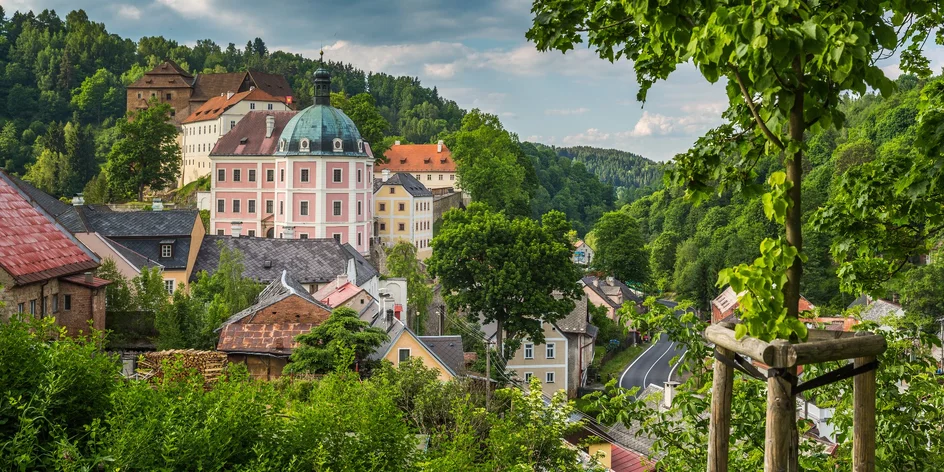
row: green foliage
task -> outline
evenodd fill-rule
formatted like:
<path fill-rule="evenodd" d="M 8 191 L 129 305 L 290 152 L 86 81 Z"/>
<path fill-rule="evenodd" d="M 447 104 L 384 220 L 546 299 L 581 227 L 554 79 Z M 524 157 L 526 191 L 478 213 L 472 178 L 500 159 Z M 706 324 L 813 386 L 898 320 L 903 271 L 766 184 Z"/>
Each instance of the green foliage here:
<path fill-rule="evenodd" d="M 531 163 L 518 146 L 517 138 L 505 130 L 496 116 L 474 109 L 463 118 L 461 129 L 447 137 L 446 142 L 456 162 L 458 183 L 464 191 L 469 193 L 474 201 L 486 203 L 496 211 L 503 211 L 510 216 L 531 216 L 530 199 L 535 189 L 535 182 L 529 180 L 529 175 L 533 175 L 534 171 Z"/>
<path fill-rule="evenodd" d="M 125 120 L 118 120 L 118 128 L 122 138 L 117 141 L 109 154 L 106 168 L 109 184 L 113 194 L 128 198 L 135 197 L 142 202 L 144 188 L 162 189 L 175 183 L 180 170 L 181 150 L 177 142 L 177 131 L 175 126 L 167 121 L 172 107 L 168 104 L 154 101 L 150 106 Z"/>
<path fill-rule="evenodd" d="M 650 279 L 649 255 L 644 248 L 645 242 L 640 231 L 639 224 L 626 208 L 621 210 L 605 213 L 596 224 L 593 231 L 595 238 L 595 253 L 592 263 L 593 267 L 624 282 L 630 286 L 642 287 L 649 283 Z"/>
<path fill-rule="evenodd" d="M 612 149 L 602 149 L 584 146 L 555 148 L 559 155 L 583 164 L 587 170 L 595 175 L 604 182 L 610 184 L 615 188 L 618 199 L 617 208 L 630 203 L 661 188 L 663 180 L 663 172 L 662 165 L 630 152 Z"/>
<path fill-rule="evenodd" d="M 57 469 L 57 464 L 66 465 L 63 455 L 91 453 L 88 427 L 101 421 L 110 409 L 112 402 L 110 395 L 120 386 L 117 382 L 119 366 L 115 359 L 100 352 L 103 341 L 102 332 L 93 332 L 86 337 L 67 337 L 64 329 L 55 329 L 52 318 L 26 320 L 16 317 L 0 324 L 0 378 L 4 379 L 0 384 L 0 466 L 6 470 L 30 470 Z"/>
<path fill-rule="evenodd" d="M 424 268 L 416 257 L 416 246 L 406 241 L 400 241 L 393 246 L 386 249 L 386 276 L 391 277 L 401 277 L 407 279 L 408 307 L 412 313 L 412 317 L 416 320 L 414 330 L 422 335 L 426 319 L 428 315 L 427 310 L 432 301 L 433 293 Z"/>
<path fill-rule="evenodd" d="M 301 373 L 322 374 L 336 370 L 352 369 L 358 366 L 364 367 L 365 358 L 390 338 L 381 328 L 370 327 L 368 323 L 359 319 L 357 311 L 346 307 L 335 308 L 325 322 L 313 328 L 311 332 L 297 336 L 298 347 L 293 350 L 290 363 L 286 368 L 286 373 Z"/>
<path fill-rule="evenodd" d="M 126 106 L 126 96 L 117 76 L 106 69 L 99 69 L 92 75 L 83 80 L 80 87 L 74 90 L 71 101 L 72 106 L 80 115 L 84 122 L 100 123 L 106 118 L 116 119 L 123 116 Z"/>
<path fill-rule="evenodd" d="M 96 270 L 96 275 L 100 278 L 111 281 L 106 287 L 106 306 L 108 311 L 129 311 L 134 309 L 135 302 L 133 299 L 133 292 L 129 281 L 125 276 L 120 273 L 114 260 L 110 258 L 105 258 Z"/>
<path fill-rule="evenodd" d="M 542 322 L 554 322 L 569 314 L 575 306 L 573 300 L 580 296 L 577 284 L 580 274 L 571 260 L 571 247 L 563 229 L 568 229 L 564 215 L 559 212 L 551 212 L 545 215 L 541 223 L 525 218 L 511 220 L 481 203 L 475 202 L 465 211 L 454 209 L 445 214 L 440 232 L 432 242 L 433 254 L 427 261 L 428 272 L 441 281 L 445 300 L 452 311 L 462 310 L 472 322 L 498 323 L 500 345 L 505 331 L 513 342 L 525 336 L 539 343 L 543 340 Z"/>
<path fill-rule="evenodd" d="M 353 120 L 361 135 L 370 145 L 371 150 L 378 162 L 384 161 L 384 153 L 389 146 L 385 147 L 384 135 L 390 129 L 390 123 L 381 115 L 376 106 L 376 99 L 370 93 L 361 93 L 348 98 L 341 93 L 332 94 L 332 105 L 340 109 Z M 335 98 L 339 95 L 339 103 L 335 104 Z"/>

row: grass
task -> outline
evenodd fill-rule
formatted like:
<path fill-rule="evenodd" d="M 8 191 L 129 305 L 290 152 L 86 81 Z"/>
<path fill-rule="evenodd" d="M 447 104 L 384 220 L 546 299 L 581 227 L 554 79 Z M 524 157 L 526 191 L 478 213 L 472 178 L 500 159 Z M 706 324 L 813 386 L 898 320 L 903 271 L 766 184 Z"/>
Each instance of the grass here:
<path fill-rule="evenodd" d="M 611 377 L 618 377 L 626 367 L 648 347 L 648 344 L 640 344 L 642 345 L 631 346 L 620 352 L 607 362 L 601 366 L 600 373 L 601 379 L 605 384 Z M 600 355 L 600 352 L 596 352 L 595 355 Z"/>

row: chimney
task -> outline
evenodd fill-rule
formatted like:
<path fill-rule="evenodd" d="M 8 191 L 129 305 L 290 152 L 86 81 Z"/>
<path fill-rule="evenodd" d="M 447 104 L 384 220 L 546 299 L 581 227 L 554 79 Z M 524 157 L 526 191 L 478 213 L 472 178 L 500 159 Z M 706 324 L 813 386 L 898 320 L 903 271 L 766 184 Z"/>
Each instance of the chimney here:
<path fill-rule="evenodd" d="M 249 91 L 253 91 L 255 88 L 255 86 L 250 86 Z"/>
<path fill-rule="evenodd" d="M 611 286 L 613 286 L 615 281 L 614 277 L 610 276 L 609 275 L 606 279 L 606 283 Z"/>
<path fill-rule="evenodd" d="M 672 381 L 668 381 L 664 383 L 663 402 L 663 406 L 667 409 L 671 408 L 676 393 L 676 389 L 680 382 Z"/>
<path fill-rule="evenodd" d="M 154 198 L 152 201 L 152 211 L 161 211 L 163 210 L 163 206 L 162 201 L 160 198 Z"/>
<path fill-rule="evenodd" d="M 227 100 L 229 100 L 235 94 L 231 91 L 227 91 L 226 96 Z"/>
<path fill-rule="evenodd" d="M 388 181 L 389 177 L 390 177 L 390 173 L 389 169 L 383 169 L 382 172 L 382 181 L 384 182 Z"/>
<path fill-rule="evenodd" d="M 274 129 L 275 124 L 275 120 L 274 115 L 267 115 L 266 118 L 266 138 L 270 138 L 272 136 Z"/>
<path fill-rule="evenodd" d="M 338 275 L 336 278 L 336 289 L 341 287 L 347 280 L 347 276 L 345 275 Z"/>
<path fill-rule="evenodd" d="M 442 152 L 444 143 L 443 140 L 439 140 L 437 144 L 437 153 L 441 153 Z"/>
<path fill-rule="evenodd" d="M 242 222 L 233 222 L 231 225 L 231 233 L 232 237 L 236 238 L 240 237 L 242 228 Z"/>
<path fill-rule="evenodd" d="M 386 325 L 388 328 L 393 324 L 394 316 L 394 310 L 392 309 L 387 309 L 386 311 L 386 315 L 385 322 L 386 320 Z"/>
<path fill-rule="evenodd" d="M 85 272 L 84 274 L 85 282 L 88 284 L 92 284 L 93 282 L 93 276 L 91 272 Z"/>
<path fill-rule="evenodd" d="M 75 206 L 80 206 L 84 205 L 84 197 L 82 193 L 79 193 L 74 196 L 72 200 L 72 204 Z"/>
<path fill-rule="evenodd" d="M 395 145 L 399 145 L 401 144 L 400 140 L 395 140 L 394 146 Z"/>
<path fill-rule="evenodd" d="M 290 226 L 287 226 L 283 228 L 283 234 L 282 238 L 285 239 L 293 239 L 294 237 L 294 227 Z"/>

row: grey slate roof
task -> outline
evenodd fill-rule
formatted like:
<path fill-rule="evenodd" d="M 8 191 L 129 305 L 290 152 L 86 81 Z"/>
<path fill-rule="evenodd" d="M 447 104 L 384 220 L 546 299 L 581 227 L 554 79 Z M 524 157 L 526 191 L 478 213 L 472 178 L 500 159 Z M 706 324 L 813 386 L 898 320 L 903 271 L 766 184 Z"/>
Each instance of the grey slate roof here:
<path fill-rule="evenodd" d="M 296 295 L 312 303 L 321 307 L 330 312 L 331 308 L 314 299 L 309 292 L 284 270 L 266 287 L 259 293 L 254 304 L 228 318 L 216 331 L 220 330 L 227 325 L 239 321 L 245 317 L 250 316 L 267 307 L 292 295 Z"/>
<path fill-rule="evenodd" d="M 433 195 L 431 191 L 411 174 L 402 172 L 391 175 L 386 182 L 381 179 L 374 179 L 373 191 L 376 192 L 385 185 L 401 185 L 409 193 L 414 197 L 432 197 Z"/>
<path fill-rule="evenodd" d="M 351 247 L 344 247 L 332 238 L 320 239 L 283 239 L 221 236 L 207 235 L 198 253 L 193 269 L 192 280 L 195 280 L 200 271 L 215 272 L 219 262 L 221 244 L 230 249 L 237 249 L 243 254 L 244 276 L 260 282 L 268 283 L 280 277 L 282 271 L 286 270 L 302 284 L 325 283 L 335 280 L 338 275 L 347 274 L 348 261 L 353 258 L 357 272 L 356 283 L 358 287 L 377 274 L 377 270 Z M 265 267 L 268 260 L 270 267 Z"/>
<path fill-rule="evenodd" d="M 186 269 L 190 250 L 191 243 L 190 236 L 184 237 L 176 237 L 172 246 L 172 258 L 161 258 L 160 247 L 166 239 L 165 237 L 139 238 L 132 238 L 114 237 L 108 238 L 117 242 L 121 245 L 137 253 L 147 259 L 156 261 L 166 269 Z"/>
<path fill-rule="evenodd" d="M 130 263 L 139 269 L 147 267 L 148 268 L 158 267 L 163 268 L 164 266 L 155 260 L 147 257 L 115 241 L 108 238 L 104 238 L 116 251 Z"/>
<path fill-rule="evenodd" d="M 449 336 L 419 336 L 419 339 L 433 352 L 450 368 L 455 372 L 461 372 L 464 368 L 464 354 L 462 340 L 461 336 L 455 335 Z"/>
<path fill-rule="evenodd" d="M 631 301 L 638 304 L 642 303 L 642 299 L 635 294 L 628 286 L 618 280 L 613 279 L 613 285 L 609 285 L 607 281 L 594 276 L 586 276 L 581 280 L 585 285 L 589 287 L 608 303 L 618 309 L 620 305 L 612 301 L 608 296 L 612 294 L 621 293 L 623 301 Z"/>
<path fill-rule="evenodd" d="M 453 367 L 453 363 L 442 358 L 437 351 L 431 348 L 418 336 L 403 323 L 395 318 L 390 325 L 386 325 L 384 318 L 378 314 L 373 319 L 371 323 L 371 327 L 377 327 L 385 330 L 389 339 L 368 356 L 368 359 L 378 361 L 384 358 L 399 338 L 403 335 L 412 336 L 420 340 L 430 351 L 433 357 L 448 370 L 451 375 L 458 375 L 458 371 Z M 459 366 L 463 365 L 462 345 L 460 336 L 444 336 L 441 338 L 454 338 L 458 339 L 459 359 Z M 444 349 L 441 347 L 440 352 Z"/>
<path fill-rule="evenodd" d="M 642 454 L 646 456 L 650 456 L 654 440 L 641 431 L 639 421 L 634 421 L 629 428 L 619 422 L 610 427 L 604 427 L 605 433 L 623 445 L 628 447 L 634 451 Z M 659 410 L 662 400 L 663 388 L 653 385 L 649 385 L 639 393 L 637 398 L 643 400 L 649 408 Z"/>
<path fill-rule="evenodd" d="M 588 299 L 585 295 L 575 301 L 575 308 L 565 317 L 556 322 L 556 327 L 563 332 L 574 333 L 589 333 L 592 326 L 589 321 L 588 304 Z"/>
<path fill-rule="evenodd" d="M 904 315 L 904 312 L 901 306 L 888 301 L 879 299 L 880 300 L 874 300 L 863 309 L 860 315 L 862 320 L 865 320 L 880 323 L 886 318 L 891 316 L 900 317 Z"/>
<path fill-rule="evenodd" d="M 190 237 L 194 227 L 199 221 L 199 212 L 195 210 L 169 210 L 165 211 L 140 211 L 124 212 L 102 211 L 85 211 L 85 216 L 92 230 L 111 238 L 142 237 L 167 237 L 171 236 Z"/>

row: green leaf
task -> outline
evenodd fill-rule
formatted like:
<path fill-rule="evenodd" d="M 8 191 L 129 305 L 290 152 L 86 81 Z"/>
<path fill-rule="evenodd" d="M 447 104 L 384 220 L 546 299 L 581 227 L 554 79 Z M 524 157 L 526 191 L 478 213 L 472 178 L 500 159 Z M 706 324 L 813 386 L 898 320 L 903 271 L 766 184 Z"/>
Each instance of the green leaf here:
<path fill-rule="evenodd" d="M 737 324 L 735 327 L 735 338 L 737 339 L 741 339 L 747 334 L 748 330 L 747 326 L 743 324 Z"/>

